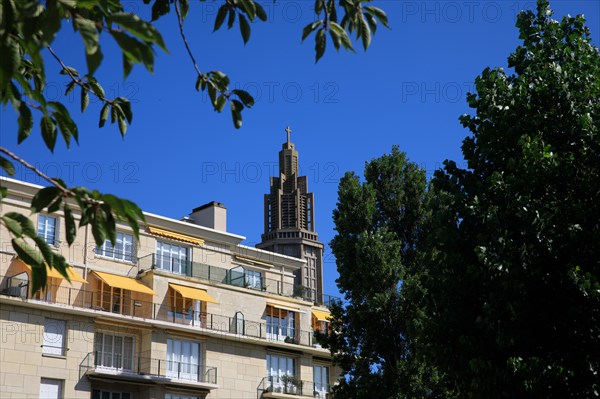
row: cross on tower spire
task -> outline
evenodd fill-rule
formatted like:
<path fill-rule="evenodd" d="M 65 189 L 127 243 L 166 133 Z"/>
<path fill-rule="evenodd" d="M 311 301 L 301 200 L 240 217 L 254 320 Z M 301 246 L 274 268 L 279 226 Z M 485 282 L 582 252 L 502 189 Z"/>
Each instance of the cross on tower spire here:
<path fill-rule="evenodd" d="M 285 130 L 285 131 L 287 134 L 287 143 L 289 146 L 290 142 L 290 135 L 292 131 L 292 130 L 288 125 Z"/>

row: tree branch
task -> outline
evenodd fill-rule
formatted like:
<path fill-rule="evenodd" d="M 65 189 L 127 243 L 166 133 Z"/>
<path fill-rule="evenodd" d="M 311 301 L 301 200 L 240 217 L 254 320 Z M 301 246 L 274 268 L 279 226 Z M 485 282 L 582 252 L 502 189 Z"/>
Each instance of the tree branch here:
<path fill-rule="evenodd" d="M 87 83 L 80 78 L 76 77 L 57 55 L 49 45 L 47 48 L 51 54 L 57 61 L 72 80 L 75 83 L 83 89 L 89 92 L 91 91 L 95 96 L 103 102 L 113 105 L 115 100 L 107 100 L 104 96 L 100 95 L 93 90 L 90 89 Z"/>
<path fill-rule="evenodd" d="M 181 36 L 184 44 L 193 64 L 194 67 L 197 73 L 201 78 L 203 75 L 200 70 L 198 66 L 195 58 L 190 48 L 185 35 L 183 28 L 183 19 L 179 10 L 178 1 L 175 1 L 174 5 L 176 13 Z"/>
<path fill-rule="evenodd" d="M 46 175 L 41 171 L 34 166 L 30 164 L 26 161 L 4 147 L 0 147 L 0 151 L 16 161 L 20 163 L 53 185 L 57 187 L 63 191 L 64 196 L 72 196 L 73 192 L 64 187 L 55 180 Z"/>

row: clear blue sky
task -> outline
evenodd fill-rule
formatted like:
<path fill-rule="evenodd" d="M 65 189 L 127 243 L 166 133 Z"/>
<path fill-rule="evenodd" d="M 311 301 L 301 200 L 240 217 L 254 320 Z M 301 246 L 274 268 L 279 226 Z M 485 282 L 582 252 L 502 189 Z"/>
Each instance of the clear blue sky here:
<path fill-rule="evenodd" d="M 105 59 L 97 75 L 109 96 L 126 95 L 133 101 L 134 120 L 123 141 L 115 125 L 97 129 L 99 107 L 94 98 L 85 114 L 79 112 L 79 92 L 73 97 L 64 96 L 65 77 L 57 74 L 59 66 L 47 57 L 47 96 L 67 103 L 80 128 L 80 145 L 67 150 L 60 139 L 54 154 L 45 149 L 37 126 L 28 141 L 16 146 L 16 115 L 10 107 L 0 111 L 1 144 L 18 153 L 50 175 L 61 177 L 70 185 L 84 185 L 133 200 L 146 211 L 175 218 L 187 215 L 193 208 L 213 200 L 223 202 L 228 210 L 228 230 L 247 237 L 246 245 L 258 243 L 263 229 L 263 194 L 268 191 L 270 177 L 276 170 L 277 154 L 285 138 L 284 128 L 289 124 L 293 130 L 292 139 L 300 153 L 301 172 L 309 177 L 309 187 L 316 195 L 316 227 L 322 241 L 327 244 L 334 235 L 331 215 L 337 200 L 337 183 L 346 170 L 362 174 L 365 161 L 389 152 L 395 143 L 430 174 L 447 158 L 462 162 L 460 145 L 467 132 L 458 124 L 458 116 L 469 111 L 465 101 L 466 92 L 472 90 L 474 78 L 487 66 L 506 66 L 509 53 L 519 44 L 515 20 L 517 10 L 535 7 L 535 1 L 373 1 L 388 13 L 392 30 L 380 28 L 366 54 L 357 43 L 357 53 L 335 52 L 329 40 L 324 58 L 315 65 L 313 37 L 300 44 L 301 29 L 313 19 L 312 0 L 263 2 L 270 19 L 265 23 L 253 23 L 251 41 L 244 47 L 237 25 L 232 29 L 211 33 L 217 6 L 213 3 L 193 2 L 186 24 L 187 37 L 203 71 L 217 69 L 229 74 L 234 87 L 244 88 L 256 97 L 256 107 L 244 111 L 242 130 L 234 130 L 229 113 L 214 113 L 206 95 L 194 90 L 195 73 L 181 43 L 174 12 L 157 22 L 171 55 L 158 51 L 154 76 L 137 66 L 126 82 L 122 78 L 121 59 L 108 37 L 103 38 Z M 600 35 L 600 2 L 596 0 L 551 1 L 557 19 L 567 14 L 585 14 L 596 46 Z M 86 71 L 81 42 L 66 25 L 54 47 L 67 64 Z M 336 265 L 326 244 L 325 263 L 325 292 L 335 294 Z M 149 8 L 140 1 L 123 1 L 128 9 L 148 16 Z M 30 173 L 19 167 L 16 178 L 42 184 Z"/>

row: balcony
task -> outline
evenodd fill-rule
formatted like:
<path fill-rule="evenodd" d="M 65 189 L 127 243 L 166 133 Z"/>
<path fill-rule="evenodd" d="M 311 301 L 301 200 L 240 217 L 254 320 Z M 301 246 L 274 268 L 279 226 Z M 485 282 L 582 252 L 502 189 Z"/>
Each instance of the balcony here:
<path fill-rule="evenodd" d="M 162 257 L 155 254 L 151 254 L 138 259 L 138 264 L 141 269 L 161 270 L 167 272 L 175 274 L 183 275 L 215 283 L 230 285 L 287 297 L 299 298 L 313 303 L 320 306 L 329 306 L 334 302 L 340 302 L 339 298 L 302 286 L 262 277 L 259 282 L 248 283 L 243 272 L 240 268 L 228 269 L 191 261 Z"/>
<path fill-rule="evenodd" d="M 109 379 L 122 382 L 153 384 L 164 384 L 193 387 L 209 390 L 217 388 L 217 369 L 200 364 L 192 364 L 145 357 L 115 358 L 95 352 L 89 352 L 80 364 L 80 378 L 86 376 L 91 379 Z"/>
<path fill-rule="evenodd" d="M 0 276 L 3 283 L 0 287 L 0 295 L 19 297 L 23 299 L 92 310 L 129 317 L 155 320 L 211 331 L 264 340 L 270 342 L 279 342 L 310 347 L 318 347 L 315 338 L 315 332 L 291 328 L 276 330 L 275 325 L 269 325 L 264 321 L 258 321 L 246 320 L 241 317 L 232 317 L 204 312 L 199 312 L 191 310 L 185 311 L 161 304 L 103 293 L 64 286 L 48 284 L 43 292 L 37 293 L 32 297 L 29 291 L 29 282 L 23 279 Z"/>
<path fill-rule="evenodd" d="M 331 397 L 329 385 L 321 384 L 316 384 L 311 381 L 304 381 L 289 375 L 271 376 L 263 378 L 257 389 L 257 396 L 260 398 L 279 398 L 302 397 L 328 399 Z"/>

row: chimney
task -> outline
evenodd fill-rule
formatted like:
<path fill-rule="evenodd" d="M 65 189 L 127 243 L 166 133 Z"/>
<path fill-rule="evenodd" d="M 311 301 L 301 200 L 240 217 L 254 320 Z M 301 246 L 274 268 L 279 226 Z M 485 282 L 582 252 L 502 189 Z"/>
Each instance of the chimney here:
<path fill-rule="evenodd" d="M 221 231 L 226 232 L 226 209 L 224 204 L 214 201 L 213 201 L 196 208 L 195 208 L 189 216 L 190 221 L 196 224 L 206 227 Z"/>

